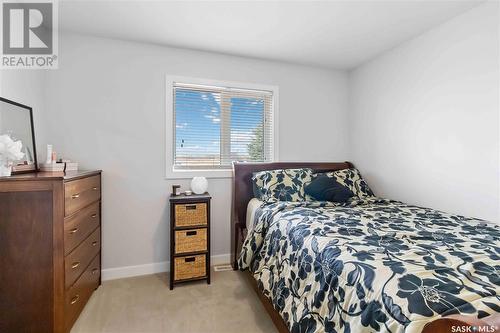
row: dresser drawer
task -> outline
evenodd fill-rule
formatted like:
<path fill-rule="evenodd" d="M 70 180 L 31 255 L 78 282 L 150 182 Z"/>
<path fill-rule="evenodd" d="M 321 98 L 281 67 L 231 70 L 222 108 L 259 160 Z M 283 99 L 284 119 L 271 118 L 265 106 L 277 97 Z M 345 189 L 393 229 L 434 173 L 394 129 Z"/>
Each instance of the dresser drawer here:
<path fill-rule="evenodd" d="M 80 275 L 87 267 L 89 263 L 95 256 L 100 250 L 100 228 L 98 228 L 73 251 L 65 257 L 65 285 L 68 289 L 77 279 Z"/>
<path fill-rule="evenodd" d="M 97 200 L 100 198 L 100 176 L 93 176 L 85 178 L 68 182 L 64 184 L 65 190 L 65 216 L 69 215 Z"/>
<path fill-rule="evenodd" d="M 174 267 L 174 281 L 181 280 L 202 277 L 206 276 L 206 255 L 200 255 L 181 257 L 176 257 Z"/>
<path fill-rule="evenodd" d="M 66 218 L 64 224 L 64 249 L 65 255 L 69 253 L 78 245 L 93 231 L 100 225 L 100 202 L 95 202 L 95 203 Z"/>
<path fill-rule="evenodd" d="M 71 327 L 83 308 L 94 290 L 98 287 L 100 276 L 100 256 L 96 255 L 90 264 L 73 286 L 65 293 L 65 325 L 67 329 Z"/>
<path fill-rule="evenodd" d="M 175 231 L 175 254 L 192 252 L 205 251 L 207 250 L 207 228 L 199 228 L 197 229 L 183 230 Z"/>
<path fill-rule="evenodd" d="M 196 203 L 192 204 L 175 204 L 175 227 L 186 227 L 198 225 L 207 225 L 207 203 Z"/>

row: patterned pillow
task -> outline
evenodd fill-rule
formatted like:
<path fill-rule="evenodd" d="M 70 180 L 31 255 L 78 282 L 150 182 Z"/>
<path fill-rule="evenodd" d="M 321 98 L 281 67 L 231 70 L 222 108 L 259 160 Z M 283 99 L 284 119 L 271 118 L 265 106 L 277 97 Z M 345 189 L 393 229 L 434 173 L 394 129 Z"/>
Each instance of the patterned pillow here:
<path fill-rule="evenodd" d="M 327 176 L 335 178 L 338 183 L 345 186 L 352 191 L 354 195 L 360 198 L 373 197 L 374 194 L 366 182 L 362 177 L 358 170 L 354 168 L 344 169 L 326 173 Z"/>
<path fill-rule="evenodd" d="M 282 169 L 261 171 L 254 173 L 252 178 L 254 194 L 254 197 L 266 202 L 287 201 L 304 201 L 305 197 L 304 186 L 311 181 L 312 174 L 312 170 L 307 168 L 303 168 L 299 169 Z"/>

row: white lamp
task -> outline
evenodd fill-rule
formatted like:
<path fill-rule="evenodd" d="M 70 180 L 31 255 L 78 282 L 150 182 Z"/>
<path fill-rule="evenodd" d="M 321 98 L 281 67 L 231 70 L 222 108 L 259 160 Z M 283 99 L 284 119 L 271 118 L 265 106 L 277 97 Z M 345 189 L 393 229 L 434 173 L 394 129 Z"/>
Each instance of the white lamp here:
<path fill-rule="evenodd" d="M 194 177 L 191 182 L 191 190 L 196 194 L 204 194 L 207 190 L 208 186 L 208 182 L 206 178 L 204 177 Z"/>

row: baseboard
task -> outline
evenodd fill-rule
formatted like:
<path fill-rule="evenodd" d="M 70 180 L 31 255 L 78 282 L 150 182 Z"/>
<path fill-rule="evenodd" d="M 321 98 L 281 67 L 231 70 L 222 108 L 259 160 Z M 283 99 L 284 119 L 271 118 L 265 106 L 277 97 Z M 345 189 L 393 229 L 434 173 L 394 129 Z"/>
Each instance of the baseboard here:
<path fill-rule="evenodd" d="M 103 281 L 145 275 L 154 274 L 168 271 L 169 267 L 169 261 L 160 262 L 140 265 L 118 267 L 114 268 L 102 269 L 101 277 Z"/>
<path fill-rule="evenodd" d="M 152 263 L 140 265 L 131 266 L 127 266 L 112 268 L 103 269 L 101 277 L 103 281 L 125 278 L 160 273 L 169 271 L 169 261 L 164 261 L 162 262 Z M 211 256 L 211 264 L 214 265 L 225 264 L 230 263 L 230 254 L 225 254 L 221 255 L 215 255 Z"/>

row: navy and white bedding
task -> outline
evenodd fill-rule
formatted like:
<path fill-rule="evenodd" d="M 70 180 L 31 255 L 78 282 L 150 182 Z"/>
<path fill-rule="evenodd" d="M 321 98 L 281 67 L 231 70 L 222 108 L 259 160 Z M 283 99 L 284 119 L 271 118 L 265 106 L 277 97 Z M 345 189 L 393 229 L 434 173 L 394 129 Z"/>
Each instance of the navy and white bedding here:
<path fill-rule="evenodd" d="M 370 197 L 339 204 L 312 201 L 294 202 L 278 202 L 263 204 L 255 214 L 252 229 L 244 242 L 239 260 L 240 269 L 250 269 L 261 291 L 270 298 L 275 308 L 286 322 L 291 332 L 419 332 L 428 321 L 445 315 L 464 314 L 482 317 L 500 311 L 500 228 L 495 224 L 388 200 Z"/>

